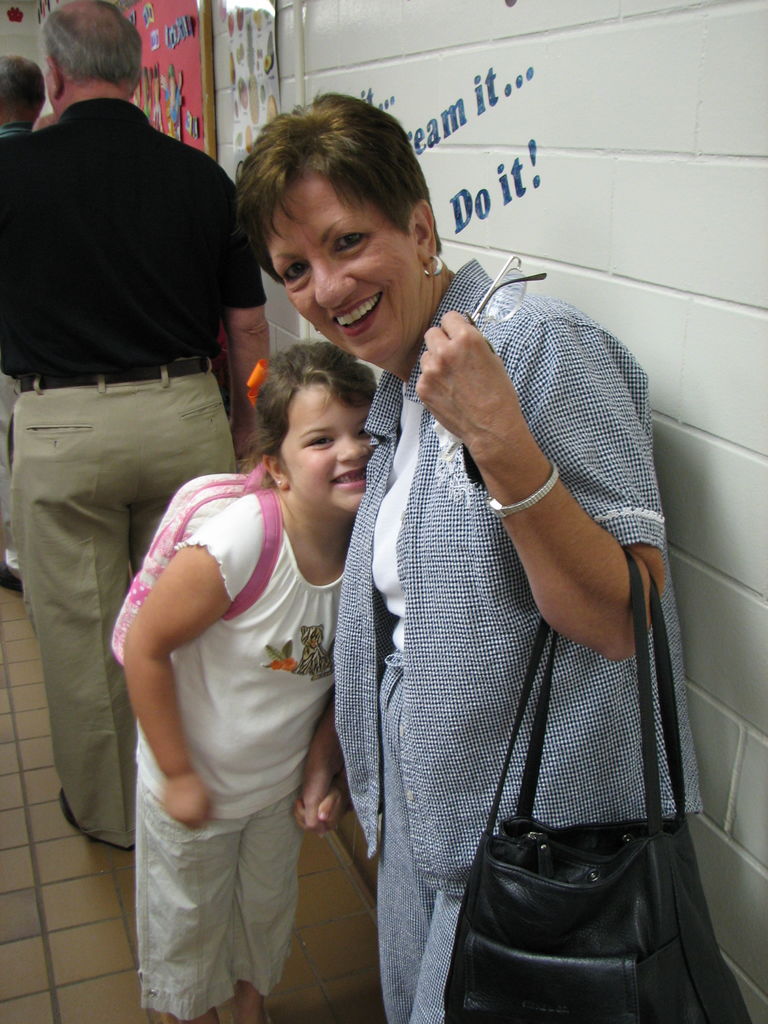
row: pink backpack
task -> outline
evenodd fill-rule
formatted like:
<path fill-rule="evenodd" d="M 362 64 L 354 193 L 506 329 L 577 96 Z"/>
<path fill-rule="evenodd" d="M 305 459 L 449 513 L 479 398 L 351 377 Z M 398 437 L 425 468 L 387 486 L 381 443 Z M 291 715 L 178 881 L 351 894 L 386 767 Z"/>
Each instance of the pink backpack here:
<path fill-rule="evenodd" d="M 174 495 L 159 525 L 141 568 L 134 578 L 117 619 L 113 632 L 112 647 L 116 659 L 122 664 L 126 636 L 140 608 L 154 584 L 173 556 L 179 544 L 194 532 L 188 527 L 195 514 L 210 503 L 217 503 L 208 511 L 211 515 L 222 510 L 233 501 L 247 494 L 255 494 L 260 503 L 264 526 L 264 544 L 254 572 L 222 618 L 229 619 L 239 615 L 253 605 L 263 592 L 275 568 L 282 538 L 282 519 L 279 501 L 275 491 L 261 487 L 265 470 L 260 465 L 249 474 L 216 474 L 196 478 L 183 485 Z"/>

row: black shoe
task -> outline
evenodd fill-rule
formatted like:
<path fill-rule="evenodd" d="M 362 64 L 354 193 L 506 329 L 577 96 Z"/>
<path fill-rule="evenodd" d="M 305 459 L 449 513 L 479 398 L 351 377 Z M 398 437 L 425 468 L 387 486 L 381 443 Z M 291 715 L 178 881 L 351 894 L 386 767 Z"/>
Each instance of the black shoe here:
<path fill-rule="evenodd" d="M 134 849 L 134 844 L 124 847 L 117 844 L 88 833 L 79 825 L 65 796 L 63 789 L 60 789 L 59 796 L 59 800 L 60 808 L 65 819 L 69 824 L 92 842 L 99 842 L 112 847 L 123 850 L 130 851 Z"/>
<path fill-rule="evenodd" d="M 23 592 L 23 585 L 21 579 L 9 567 L 5 561 L 0 562 L 0 586 L 18 592 Z"/>

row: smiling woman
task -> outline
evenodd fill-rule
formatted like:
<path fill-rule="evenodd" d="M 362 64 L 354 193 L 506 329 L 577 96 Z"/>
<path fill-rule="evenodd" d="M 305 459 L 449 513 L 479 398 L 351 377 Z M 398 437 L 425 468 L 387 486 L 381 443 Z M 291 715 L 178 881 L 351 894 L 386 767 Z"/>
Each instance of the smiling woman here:
<path fill-rule="evenodd" d="M 318 97 L 300 118 L 279 116 L 280 127 L 275 131 L 268 124 L 259 137 L 258 153 L 247 159 L 241 170 L 238 209 L 242 222 L 250 228 L 249 236 L 261 262 L 275 280 L 282 279 L 272 266 L 266 241 L 271 233 L 273 216 L 282 203 L 286 188 L 298 178 L 313 173 L 330 181 L 339 197 L 349 208 L 372 203 L 392 225 L 406 232 L 414 205 L 420 198 L 429 202 L 429 191 L 421 168 L 402 129 L 392 117 L 382 122 L 378 108 L 347 97 L 330 94 Z M 435 235 L 436 252 L 440 253 L 441 243 Z"/>
<path fill-rule="evenodd" d="M 653 462 L 645 375 L 621 343 L 583 313 L 556 300 L 530 295 L 482 334 L 467 317 L 487 295 L 491 280 L 474 260 L 455 273 L 443 264 L 426 182 L 408 137 L 392 115 L 351 96 L 325 95 L 305 109 L 279 116 L 264 129 L 244 166 L 237 193 L 240 219 L 263 268 L 284 285 L 290 301 L 329 341 L 383 368 L 367 425 L 374 444 L 346 564 L 336 643 L 336 723 L 355 807 L 372 853 L 380 843 L 378 901 L 382 985 L 389 1024 L 443 1022 L 443 989 L 462 892 L 498 772 L 527 657 L 541 615 L 559 632 L 559 680 L 550 709 L 558 742 L 542 763 L 538 812 L 550 824 L 638 818 L 644 809 L 632 695 L 635 684 L 626 548 L 634 553 L 646 586 L 651 575 L 662 590 L 669 570 L 664 525 Z M 685 704 L 684 678 L 672 589 L 662 597 L 674 645 L 676 696 L 684 749 L 688 808 L 698 808 L 696 770 Z M 323 732 L 309 751 L 304 793 L 322 793 L 323 758 L 336 754 L 335 738 Z M 502 814 L 514 805 L 521 767 L 514 764 Z M 577 793 L 572 783 L 586 768 L 594 787 Z M 311 800 L 305 800 L 307 826 L 317 820 Z"/>
<path fill-rule="evenodd" d="M 450 282 L 451 274 L 427 275 L 423 271 L 435 252 L 434 226 L 431 209 L 425 200 L 416 201 L 405 231 L 394 226 L 376 207 L 368 203 L 350 207 L 344 204 L 326 178 L 312 173 L 293 182 L 274 218 L 269 250 L 272 264 L 296 309 L 319 331 L 341 348 L 406 379 L 416 363 L 422 339 L 437 303 Z"/>

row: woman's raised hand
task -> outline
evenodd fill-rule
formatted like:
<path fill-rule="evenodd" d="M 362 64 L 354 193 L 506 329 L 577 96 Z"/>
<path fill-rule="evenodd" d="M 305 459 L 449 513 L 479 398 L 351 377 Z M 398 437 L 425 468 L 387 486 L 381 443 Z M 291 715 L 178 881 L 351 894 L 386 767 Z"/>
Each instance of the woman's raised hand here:
<path fill-rule="evenodd" d="M 417 394 L 439 422 L 475 453 L 475 447 L 485 441 L 497 440 L 499 436 L 509 439 L 516 424 L 522 426 L 520 408 L 515 389 L 502 363 L 482 334 L 459 312 L 449 312 L 443 318 L 439 327 L 432 327 L 425 334 L 426 349 L 421 358 L 421 373 L 417 386 Z"/>

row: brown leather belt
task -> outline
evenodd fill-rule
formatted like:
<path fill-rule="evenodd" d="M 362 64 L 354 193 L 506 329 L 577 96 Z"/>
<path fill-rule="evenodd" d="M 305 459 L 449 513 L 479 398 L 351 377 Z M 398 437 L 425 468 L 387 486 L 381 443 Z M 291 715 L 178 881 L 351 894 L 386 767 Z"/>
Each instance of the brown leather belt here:
<path fill-rule="evenodd" d="M 53 377 L 46 375 L 27 374 L 18 378 L 20 392 L 61 388 L 95 386 L 106 384 L 130 383 L 163 379 L 165 369 L 169 378 L 179 377 L 209 371 L 211 363 L 208 357 L 196 357 L 174 361 L 164 366 L 134 368 L 112 373 L 75 375 L 68 377 Z"/>

